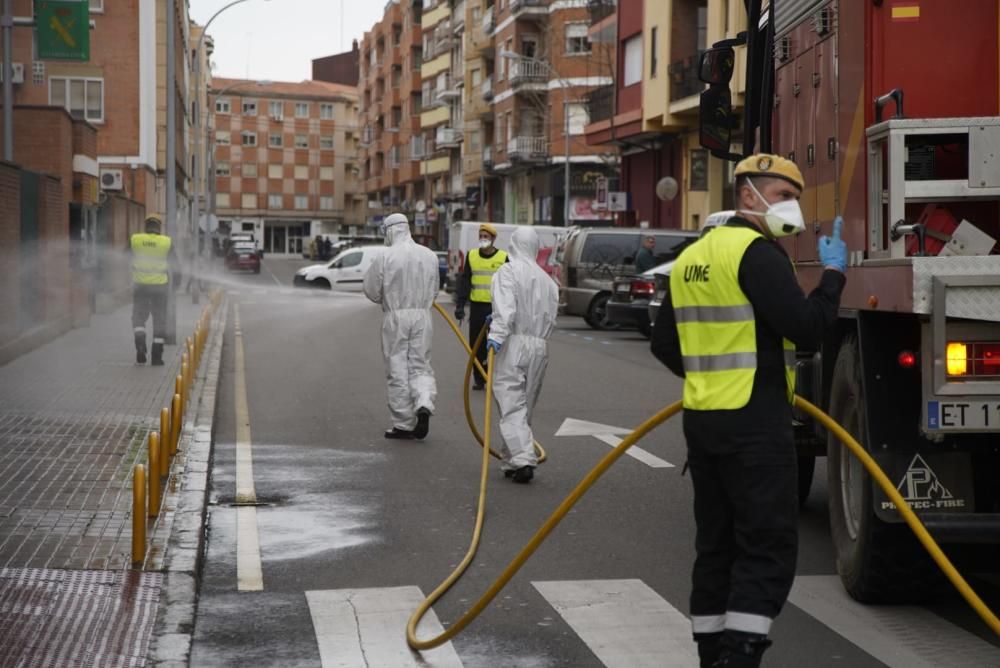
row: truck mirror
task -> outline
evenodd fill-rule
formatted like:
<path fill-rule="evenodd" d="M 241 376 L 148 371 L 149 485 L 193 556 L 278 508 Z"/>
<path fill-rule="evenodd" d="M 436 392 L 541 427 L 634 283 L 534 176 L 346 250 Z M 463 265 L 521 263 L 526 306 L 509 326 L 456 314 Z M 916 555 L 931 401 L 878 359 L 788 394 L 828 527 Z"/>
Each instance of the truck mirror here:
<path fill-rule="evenodd" d="M 734 69 L 734 49 L 728 46 L 711 48 L 702 53 L 699 67 L 698 76 L 702 82 L 712 85 L 724 85 L 729 83 L 732 77 Z"/>
<path fill-rule="evenodd" d="M 699 121 L 700 141 L 701 146 L 709 150 L 715 155 L 722 153 L 728 154 L 730 146 L 733 123 L 733 112 L 731 100 L 731 95 L 728 85 L 712 85 L 700 94 L 700 117 Z"/>

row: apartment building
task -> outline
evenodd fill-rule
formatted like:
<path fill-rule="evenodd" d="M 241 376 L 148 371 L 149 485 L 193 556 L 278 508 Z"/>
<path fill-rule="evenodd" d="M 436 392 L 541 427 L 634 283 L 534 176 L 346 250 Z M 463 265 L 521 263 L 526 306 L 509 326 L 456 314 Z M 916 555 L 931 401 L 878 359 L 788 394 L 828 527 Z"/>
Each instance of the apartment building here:
<path fill-rule="evenodd" d="M 414 218 L 418 232 L 428 233 L 435 214 L 428 212 L 421 166 L 425 151 L 421 125 L 421 65 L 423 61 L 421 33 L 422 7 L 419 0 L 390 0 L 385 7 L 383 18 L 364 34 L 361 44 L 359 84 L 361 109 L 359 121 L 361 128 L 360 160 L 362 165 L 363 189 L 366 194 L 365 220 L 370 227 L 375 226 L 392 211 L 402 211 Z"/>
<path fill-rule="evenodd" d="M 699 97 L 704 87 L 696 75 L 701 53 L 714 42 L 735 36 L 747 26 L 742 6 L 722 0 L 674 0 L 670 4 L 655 0 L 591 0 L 591 38 L 612 41 L 616 63 L 614 84 L 591 93 L 586 137 L 589 144 L 621 147 L 622 161 L 620 190 L 630 193 L 630 207 L 617 221 L 629 225 L 647 223 L 653 227 L 678 227 L 695 230 L 712 212 L 732 207 L 732 165 L 714 159 L 698 144 Z M 744 49 L 739 46 L 732 85 L 734 108 L 739 109 L 743 104 Z M 655 197 L 655 184 L 665 176 L 673 176 L 679 184 L 679 196 L 666 202 Z M 737 129 L 732 141 L 743 143 Z"/>
<path fill-rule="evenodd" d="M 357 87 L 359 82 L 360 50 L 358 40 L 354 39 L 351 51 L 324 57 L 312 60 L 312 80 L 343 84 Z"/>
<path fill-rule="evenodd" d="M 211 135 L 214 146 L 212 163 L 215 176 L 214 208 L 221 230 L 253 231 L 263 251 L 279 255 L 300 255 L 315 234 L 356 234 L 364 222 L 363 192 L 360 176 L 359 150 L 358 95 L 356 87 L 307 80 L 299 83 L 261 82 L 216 77 L 208 94 L 214 111 Z"/>

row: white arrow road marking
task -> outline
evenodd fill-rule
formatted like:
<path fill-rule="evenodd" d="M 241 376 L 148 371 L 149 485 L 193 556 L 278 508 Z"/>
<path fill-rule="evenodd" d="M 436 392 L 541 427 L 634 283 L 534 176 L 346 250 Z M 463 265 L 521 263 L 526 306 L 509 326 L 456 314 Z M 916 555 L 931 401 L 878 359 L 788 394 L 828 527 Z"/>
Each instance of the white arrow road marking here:
<path fill-rule="evenodd" d="M 618 437 L 629 434 L 633 430 L 571 418 L 566 418 L 554 436 L 592 436 L 614 448 L 621 443 L 623 439 Z M 670 468 L 674 465 L 636 446 L 627 449 L 626 454 L 653 468 Z"/>
<path fill-rule="evenodd" d="M 432 650 L 417 653 L 408 647 L 404 631 L 411 613 L 424 600 L 424 595 L 417 586 L 309 591 L 305 592 L 318 644 L 322 668 L 365 666 L 384 668 L 407 668 L 419 666 L 427 668 L 461 668 L 462 664 L 450 641 Z M 428 638 L 442 633 L 443 629 L 433 610 L 429 610 L 417 631 L 418 638 Z"/>
<path fill-rule="evenodd" d="M 532 582 L 534 586 L 588 646 L 605 666 L 612 668 L 685 668 L 698 665 L 696 645 L 691 639 L 691 626 L 687 618 L 639 579 L 613 580 Z"/>

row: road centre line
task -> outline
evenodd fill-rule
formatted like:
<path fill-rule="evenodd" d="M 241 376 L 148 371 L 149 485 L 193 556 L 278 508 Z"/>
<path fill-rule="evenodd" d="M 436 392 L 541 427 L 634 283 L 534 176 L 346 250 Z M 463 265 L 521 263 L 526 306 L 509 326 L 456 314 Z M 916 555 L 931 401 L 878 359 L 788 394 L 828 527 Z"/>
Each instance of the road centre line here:
<path fill-rule="evenodd" d="M 260 262 L 262 266 L 266 269 L 268 273 L 272 278 L 278 286 L 282 286 L 282 284 L 273 273 L 267 265 L 262 259 Z"/>
<path fill-rule="evenodd" d="M 409 648 L 403 631 L 412 612 L 426 598 L 418 586 L 309 591 L 305 592 L 318 645 L 322 667 L 369 666 L 383 668 L 410 668 L 419 666 L 438 668 L 461 668 L 462 663 L 450 641 L 435 649 L 417 653 Z M 429 637 L 438 635 L 444 631 L 433 610 L 429 610 L 418 629 L 418 637 Z"/>
<path fill-rule="evenodd" d="M 239 304 L 234 304 L 234 337 L 235 369 L 234 378 L 236 430 L 236 491 L 235 500 L 237 504 L 237 591 L 263 591 L 263 583 L 257 519 L 255 506 L 238 504 L 253 504 L 257 501 L 253 479 L 251 436 L 245 374 L 245 357 L 239 311 Z"/>
<path fill-rule="evenodd" d="M 686 668 L 699 664 L 695 645 L 691 640 L 691 626 L 687 618 L 638 578 L 621 580 L 596 580 L 532 582 L 533 586 L 562 617 L 605 666 L 612 668 Z"/>

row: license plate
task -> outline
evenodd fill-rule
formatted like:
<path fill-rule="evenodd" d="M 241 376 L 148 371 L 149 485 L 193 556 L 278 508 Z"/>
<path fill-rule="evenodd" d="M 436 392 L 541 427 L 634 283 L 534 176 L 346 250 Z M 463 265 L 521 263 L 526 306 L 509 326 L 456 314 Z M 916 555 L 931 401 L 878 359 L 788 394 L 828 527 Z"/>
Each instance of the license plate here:
<path fill-rule="evenodd" d="M 238 259 L 245 260 L 251 259 L 249 254 L 240 254 Z"/>
<path fill-rule="evenodd" d="M 616 292 L 619 294 L 628 294 L 630 291 L 630 287 L 627 285 L 620 285 L 616 287 Z"/>
<path fill-rule="evenodd" d="M 945 431 L 954 430 L 1000 430 L 1000 401 L 928 401 L 927 408 L 928 429 Z"/>

